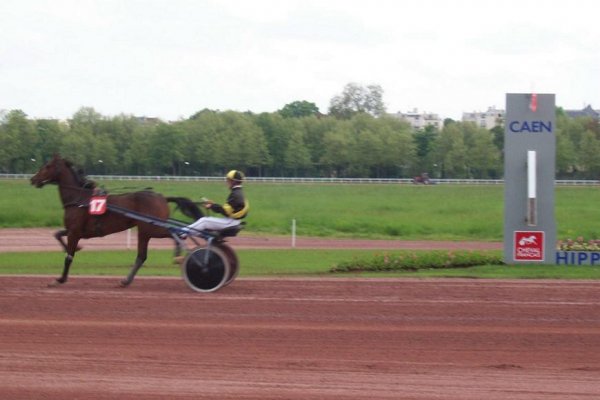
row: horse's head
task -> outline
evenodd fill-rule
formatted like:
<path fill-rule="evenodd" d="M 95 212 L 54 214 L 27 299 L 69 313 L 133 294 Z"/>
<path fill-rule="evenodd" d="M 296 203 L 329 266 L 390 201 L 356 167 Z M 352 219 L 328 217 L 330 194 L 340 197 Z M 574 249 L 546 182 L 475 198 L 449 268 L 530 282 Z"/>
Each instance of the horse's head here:
<path fill-rule="evenodd" d="M 37 186 L 35 187 L 40 188 L 49 183 L 57 183 L 67 162 L 58 155 L 54 155 L 54 157 L 37 171 L 37 172 L 31 179 L 31 184 Z"/>

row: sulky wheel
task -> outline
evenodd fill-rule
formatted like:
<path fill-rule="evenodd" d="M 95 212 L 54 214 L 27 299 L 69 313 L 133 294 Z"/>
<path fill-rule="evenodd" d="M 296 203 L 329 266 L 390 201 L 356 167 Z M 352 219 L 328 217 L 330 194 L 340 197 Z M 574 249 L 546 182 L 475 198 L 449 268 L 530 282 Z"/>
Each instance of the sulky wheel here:
<path fill-rule="evenodd" d="M 235 251 L 228 245 L 222 242 L 217 245 L 226 255 L 229 262 L 230 268 L 229 274 L 224 284 L 224 286 L 228 285 L 235 280 L 238 275 L 239 271 L 239 260 Z"/>
<path fill-rule="evenodd" d="M 219 248 L 213 245 L 208 248 L 197 248 L 188 254 L 183 263 L 182 268 L 183 277 L 188 286 L 192 289 L 199 292 L 212 292 L 217 290 L 225 284 L 230 274 L 230 264 L 227 255 Z"/>

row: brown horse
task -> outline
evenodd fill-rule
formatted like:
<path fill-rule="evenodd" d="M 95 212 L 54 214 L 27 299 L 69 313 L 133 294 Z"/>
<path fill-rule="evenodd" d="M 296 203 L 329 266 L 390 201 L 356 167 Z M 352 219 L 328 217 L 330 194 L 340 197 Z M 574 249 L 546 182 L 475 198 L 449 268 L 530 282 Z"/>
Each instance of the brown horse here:
<path fill-rule="evenodd" d="M 71 162 L 55 155 L 52 160 L 43 166 L 31 179 L 31 184 L 39 188 L 47 184 L 57 184 L 60 198 L 64 209 L 64 230 L 57 231 L 55 236 L 67 253 L 62 274 L 52 285 L 65 283 L 68 279 L 69 269 L 72 262 L 80 240 L 95 237 L 101 237 L 137 226 L 138 236 L 137 257 L 127 277 L 120 282 L 122 287 L 128 286 L 133 280 L 137 272 L 146 260 L 149 240 L 153 238 L 163 238 L 172 236 L 168 229 L 130 218 L 124 215 L 108 210 L 102 215 L 89 215 L 89 203 L 93 193 L 95 184 L 86 180 L 80 171 L 75 170 Z M 129 193 L 107 196 L 107 204 L 116 206 L 161 220 L 166 220 L 169 216 L 169 208 L 167 200 L 160 194 L 147 190 Z M 67 243 L 63 241 L 62 236 L 67 236 Z"/>

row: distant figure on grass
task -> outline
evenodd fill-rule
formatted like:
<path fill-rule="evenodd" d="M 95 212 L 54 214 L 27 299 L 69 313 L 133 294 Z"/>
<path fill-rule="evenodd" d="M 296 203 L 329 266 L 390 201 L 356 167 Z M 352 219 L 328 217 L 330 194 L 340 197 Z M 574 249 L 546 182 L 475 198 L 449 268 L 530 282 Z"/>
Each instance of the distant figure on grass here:
<path fill-rule="evenodd" d="M 433 183 L 429 177 L 427 172 L 423 172 L 420 176 L 417 176 L 413 178 L 412 182 L 415 184 L 422 184 L 426 185 L 433 184 Z"/>

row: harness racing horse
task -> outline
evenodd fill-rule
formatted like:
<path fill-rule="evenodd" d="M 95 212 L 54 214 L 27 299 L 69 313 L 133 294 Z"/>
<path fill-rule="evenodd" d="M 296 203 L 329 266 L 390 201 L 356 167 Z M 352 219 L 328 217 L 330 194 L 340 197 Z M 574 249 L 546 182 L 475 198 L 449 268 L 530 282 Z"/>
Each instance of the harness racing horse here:
<path fill-rule="evenodd" d="M 54 155 L 53 159 L 44 165 L 31 179 L 31 184 L 39 188 L 47 184 L 57 184 L 60 198 L 64 209 L 64 230 L 57 231 L 55 236 L 67 253 L 62 274 L 52 285 L 62 284 L 67 281 L 70 267 L 80 240 L 96 237 L 101 237 L 137 226 L 138 235 L 137 256 L 128 276 L 121 281 L 121 286 L 126 287 L 132 282 L 136 274 L 146 260 L 149 240 L 153 238 L 160 238 L 171 237 L 168 229 L 128 217 L 124 215 L 108 210 L 102 215 L 90 215 L 88 206 L 94 191 L 94 184 L 84 179 L 83 175 L 75 170 L 72 163 L 58 155 Z M 158 219 L 165 220 L 169 217 L 169 208 L 167 200 L 161 194 L 148 190 L 107 196 L 107 205 L 113 205 Z M 63 236 L 67 236 L 67 242 L 62 241 Z"/>

